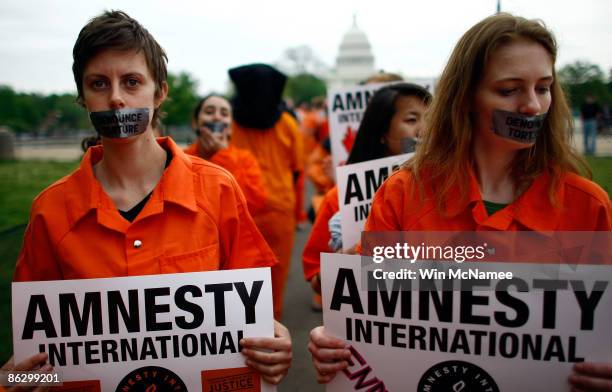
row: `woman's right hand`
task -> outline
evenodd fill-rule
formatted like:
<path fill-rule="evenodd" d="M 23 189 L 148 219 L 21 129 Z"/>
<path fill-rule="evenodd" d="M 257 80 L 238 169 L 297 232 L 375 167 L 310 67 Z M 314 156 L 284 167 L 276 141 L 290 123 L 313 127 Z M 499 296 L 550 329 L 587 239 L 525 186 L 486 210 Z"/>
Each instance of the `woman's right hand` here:
<path fill-rule="evenodd" d="M 308 349 L 312 356 L 312 360 L 317 373 L 317 381 L 322 384 L 330 382 L 335 377 L 336 373 L 348 367 L 348 360 L 351 356 L 351 352 L 348 349 L 348 344 L 344 341 L 327 334 L 323 326 L 320 326 L 313 329 L 310 333 L 310 339 L 308 345 Z"/>

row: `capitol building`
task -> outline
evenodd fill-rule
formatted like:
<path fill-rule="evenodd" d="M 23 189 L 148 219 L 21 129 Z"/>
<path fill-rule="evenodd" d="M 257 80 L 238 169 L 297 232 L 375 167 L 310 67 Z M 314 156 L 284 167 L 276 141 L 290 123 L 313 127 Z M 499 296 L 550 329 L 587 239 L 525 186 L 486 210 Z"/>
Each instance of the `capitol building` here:
<path fill-rule="evenodd" d="M 328 88 L 332 88 L 355 85 L 363 81 L 375 73 L 375 60 L 372 52 L 372 48 L 367 37 L 363 31 L 358 28 L 355 15 L 353 18 L 353 24 L 349 31 L 344 35 L 340 46 L 335 66 L 331 71 L 327 78 Z"/>
<path fill-rule="evenodd" d="M 357 85 L 374 75 L 382 71 L 376 69 L 374 56 L 372 52 L 372 48 L 366 34 L 358 28 L 355 16 L 353 18 L 353 24 L 349 31 L 344 34 L 342 41 L 340 45 L 335 67 L 330 70 L 325 79 L 326 79 L 328 89 L 333 89 Z M 407 77 L 401 72 L 393 72 L 402 77 L 405 81 L 418 84 L 426 88 L 433 94 L 435 85 L 437 82 L 437 77 L 433 76 L 423 77 Z"/>

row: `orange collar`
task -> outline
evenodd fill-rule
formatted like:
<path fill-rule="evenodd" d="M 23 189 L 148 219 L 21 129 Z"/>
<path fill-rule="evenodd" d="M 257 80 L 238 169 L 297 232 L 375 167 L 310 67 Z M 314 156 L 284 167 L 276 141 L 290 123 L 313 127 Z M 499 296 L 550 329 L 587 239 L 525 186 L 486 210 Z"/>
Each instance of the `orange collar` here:
<path fill-rule="evenodd" d="M 96 210 L 98 223 L 118 231 L 125 232 L 131 223 L 124 219 L 118 219 L 119 214 L 114 204 L 95 177 L 93 171 L 93 165 L 101 160 L 103 155 L 103 146 L 95 146 L 89 148 L 82 160 L 80 166 L 68 179 L 66 183 L 66 208 L 71 227 L 92 210 Z M 191 161 L 188 157 L 174 142 L 171 138 L 166 137 L 157 139 L 160 146 L 171 153 L 173 158 L 169 166 L 165 170 L 149 201 L 134 222 L 151 215 L 163 212 L 164 202 L 174 203 L 193 212 L 198 211 L 194 189 L 194 181 Z"/>
<path fill-rule="evenodd" d="M 445 207 L 451 217 L 458 215 L 470 208 L 473 219 L 478 225 L 488 227 L 495 230 L 508 230 L 514 220 L 529 230 L 546 232 L 556 230 L 561 214 L 561 208 L 553 206 L 548 195 L 548 190 L 551 179 L 550 173 L 545 172 L 536 177 L 526 191 L 506 207 L 492 216 L 488 216 L 482 200 L 482 196 L 474 172 L 470 169 L 469 178 L 469 187 L 467 197 L 461 198 L 458 186 L 450 193 Z M 557 199 L 560 204 L 564 198 L 562 185 L 557 191 Z"/>

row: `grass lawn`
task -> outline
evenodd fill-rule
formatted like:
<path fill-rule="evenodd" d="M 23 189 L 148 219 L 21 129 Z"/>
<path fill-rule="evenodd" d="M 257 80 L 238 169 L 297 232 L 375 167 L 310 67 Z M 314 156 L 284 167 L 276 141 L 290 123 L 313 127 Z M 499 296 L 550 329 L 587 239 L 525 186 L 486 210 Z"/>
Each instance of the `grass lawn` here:
<path fill-rule="evenodd" d="M 587 161 L 591 168 L 593 173 L 593 181 L 599 184 L 608 194 L 611 199 L 612 197 L 612 157 L 587 157 Z"/>
<path fill-rule="evenodd" d="M 10 326 L 10 284 L 15 262 L 21 245 L 23 234 L 28 218 L 31 202 L 38 193 L 51 183 L 71 172 L 79 164 L 75 162 L 58 162 L 19 161 L 15 162 L 0 162 L 0 327 L 0 364 L 5 362 L 12 351 L 12 346 Z M 599 183 L 610 195 L 612 190 L 612 157 L 590 157 L 588 161 L 593 171 L 595 182 Z"/>
<path fill-rule="evenodd" d="M 51 162 L 29 161 L 16 161 L 12 162 L 0 161 L 0 360 L 2 365 L 12 352 L 12 342 L 10 326 L 10 285 L 15 263 L 22 241 L 24 232 L 28 219 L 31 202 L 38 193 L 56 180 L 71 172 L 79 164 L 75 162 Z"/>

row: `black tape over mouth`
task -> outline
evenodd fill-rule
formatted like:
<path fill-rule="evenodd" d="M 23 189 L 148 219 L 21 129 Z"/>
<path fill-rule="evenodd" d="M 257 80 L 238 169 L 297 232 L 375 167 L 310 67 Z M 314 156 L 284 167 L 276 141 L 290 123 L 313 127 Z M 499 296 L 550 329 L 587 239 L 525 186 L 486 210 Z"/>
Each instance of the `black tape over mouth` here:
<path fill-rule="evenodd" d="M 108 138 L 125 138 L 140 134 L 146 131 L 149 123 L 149 108 L 129 108 L 127 109 L 122 109 L 94 112 L 89 113 L 90 120 L 99 135 Z"/>
<path fill-rule="evenodd" d="M 498 135 L 507 139 L 526 144 L 531 144 L 535 143 L 542 128 L 547 115 L 546 113 L 534 116 L 527 116 L 520 113 L 506 111 L 497 109 L 493 111 L 492 128 L 493 132 Z"/>

